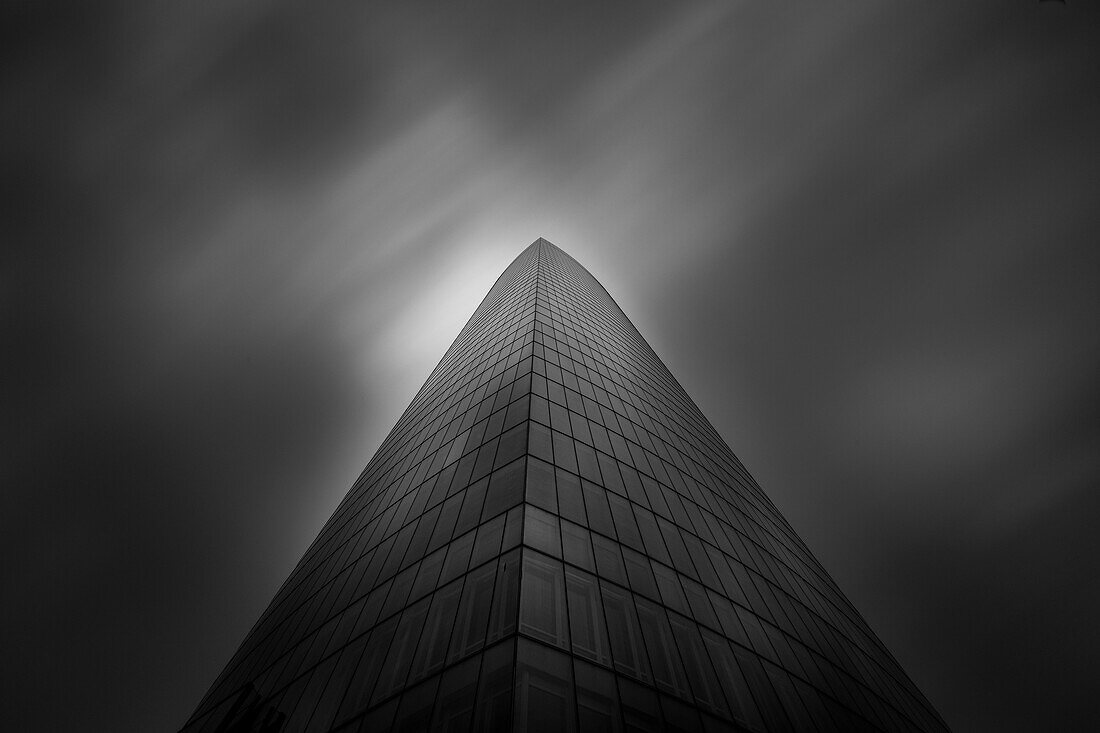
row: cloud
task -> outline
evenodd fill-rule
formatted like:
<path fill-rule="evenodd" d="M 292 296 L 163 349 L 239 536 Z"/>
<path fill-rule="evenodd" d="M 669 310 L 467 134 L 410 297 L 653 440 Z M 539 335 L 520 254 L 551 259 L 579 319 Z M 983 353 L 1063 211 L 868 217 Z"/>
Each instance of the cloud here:
<path fill-rule="evenodd" d="M 1074 22 L 1033 7 L 906 8 L 738 5 L 593 4 L 486 7 L 363 3 L 219 2 L 178 6 L 19 4 L 4 8 L 0 158 L 4 165 L 0 305 L 5 309 L 3 464 L 4 545 L 20 595 L 7 625 L 21 629 L 5 679 L 13 719 L 29 727 L 142 730 L 179 724 L 495 278 L 521 247 L 542 235 L 565 247 L 601 279 L 950 721 L 979 730 L 1085 708 L 1071 694 L 1094 638 L 1060 645 L 1039 627 L 1087 628 L 1098 599 L 1072 579 L 1096 553 L 1087 518 L 1096 477 L 1096 214 L 1099 100 L 1093 89 L 1095 15 L 1074 5 Z M 1029 693 L 999 698 L 992 688 L 1029 689 L 1013 669 L 1045 669 Z M 1045 599 L 1067 598 L 1045 617 Z"/>

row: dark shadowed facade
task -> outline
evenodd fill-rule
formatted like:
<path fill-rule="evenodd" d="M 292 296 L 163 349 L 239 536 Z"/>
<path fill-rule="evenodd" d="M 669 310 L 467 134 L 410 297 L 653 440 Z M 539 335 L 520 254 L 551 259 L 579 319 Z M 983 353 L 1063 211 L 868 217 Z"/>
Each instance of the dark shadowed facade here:
<path fill-rule="evenodd" d="M 540 238 L 506 269 L 185 725 L 187 733 L 243 731 L 531 731 L 784 730 L 788 731 L 947 730 L 944 723 L 600 284 L 562 250 Z"/>

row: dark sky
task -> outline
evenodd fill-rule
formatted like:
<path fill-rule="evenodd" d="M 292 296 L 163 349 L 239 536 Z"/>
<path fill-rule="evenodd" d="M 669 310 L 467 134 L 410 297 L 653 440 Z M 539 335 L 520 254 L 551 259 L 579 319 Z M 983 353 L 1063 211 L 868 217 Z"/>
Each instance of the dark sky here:
<path fill-rule="evenodd" d="M 3 569 L 1 715 L 18 730 L 157 731 L 180 726 L 501 270 L 538 235 L 559 244 L 603 282 L 947 721 L 959 731 L 1084 729 L 1096 718 L 1092 687 L 1100 654 L 1100 236 L 1100 12 L 1084 2 L 846 3 L 409 3 L 240 1 L 54 3 L 13 1 L 0 10 L 0 309 L 3 313 L 0 530 Z"/>

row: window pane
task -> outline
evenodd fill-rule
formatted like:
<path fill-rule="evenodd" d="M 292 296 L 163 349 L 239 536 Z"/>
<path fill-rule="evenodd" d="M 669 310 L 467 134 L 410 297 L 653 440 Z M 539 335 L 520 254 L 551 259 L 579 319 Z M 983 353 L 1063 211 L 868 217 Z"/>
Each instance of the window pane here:
<path fill-rule="evenodd" d="M 653 563 L 652 567 L 663 603 L 677 611 L 686 614 L 690 613 L 687 603 L 676 572 L 658 563 Z"/>
<path fill-rule="evenodd" d="M 417 599 L 435 589 L 446 554 L 447 549 L 443 548 L 426 557 L 419 566 L 410 596 L 413 600 Z"/>
<path fill-rule="evenodd" d="M 551 421 L 551 425 L 555 430 L 569 434 L 571 433 L 571 426 L 568 414 L 565 408 L 558 404 L 550 404 Z"/>
<path fill-rule="evenodd" d="M 645 507 L 649 507 L 649 501 L 637 473 L 634 469 L 627 465 L 620 464 L 619 466 L 626 489 L 627 496 L 635 503 Z M 622 443 L 621 438 L 613 434 L 610 436 L 614 445 L 615 442 Z"/>
<path fill-rule="evenodd" d="M 641 630 L 647 648 L 655 682 L 659 688 L 689 700 L 691 695 L 675 642 L 664 611 L 662 607 L 638 597 L 636 603 Z"/>
<path fill-rule="evenodd" d="M 515 631 L 519 597 L 520 573 L 520 551 L 516 550 L 501 557 L 499 561 L 488 634 L 486 643 L 490 643 Z"/>
<path fill-rule="evenodd" d="M 448 582 L 463 574 L 467 570 L 475 536 L 475 532 L 471 531 L 453 541 L 446 549 L 447 554 L 439 580 L 440 584 Z"/>
<path fill-rule="evenodd" d="M 502 435 L 498 447 L 494 467 L 498 468 L 526 453 L 527 433 L 526 425 L 517 425 Z"/>
<path fill-rule="evenodd" d="M 558 513 L 558 507 L 554 482 L 554 466 L 539 460 L 530 458 L 527 465 L 526 501 L 553 513 Z"/>
<path fill-rule="evenodd" d="M 721 687 L 725 691 L 727 700 L 734 718 L 743 725 L 758 730 L 763 729 L 763 722 L 757 710 L 756 705 L 748 691 L 748 685 L 736 661 L 728 642 L 717 635 L 704 629 L 702 633 L 704 643 L 717 673 Z"/>
<path fill-rule="evenodd" d="M 565 591 L 563 569 L 559 562 L 525 551 L 522 581 L 522 593 L 519 631 L 556 645 L 567 648 L 568 642 L 565 608 Z"/>
<path fill-rule="evenodd" d="M 506 515 L 505 527 L 501 551 L 503 553 L 519 545 L 521 542 L 523 531 L 523 505 L 521 504 L 511 508 Z"/>
<path fill-rule="evenodd" d="M 568 436 L 555 430 L 552 433 L 552 437 L 554 449 L 555 463 L 572 473 L 577 473 L 578 469 L 575 452 L 573 446 L 573 440 Z"/>
<path fill-rule="evenodd" d="M 439 678 L 435 677 L 405 692 L 401 698 L 396 718 L 391 729 L 396 733 L 418 733 L 425 730 L 430 722 L 437 689 L 439 682 Z"/>
<path fill-rule="evenodd" d="M 799 697 L 787 673 L 775 666 L 765 663 L 764 667 L 779 697 L 784 708 L 797 730 L 802 731 L 817 730 L 814 724 Z"/>
<path fill-rule="evenodd" d="M 622 585 L 627 585 L 626 574 L 618 543 L 593 533 L 592 541 L 596 564 L 599 575 Z"/>
<path fill-rule="evenodd" d="M 579 473 L 583 478 L 596 483 L 602 484 L 602 478 L 595 450 L 582 442 L 576 442 L 575 446 L 577 454 Z"/>
<path fill-rule="evenodd" d="M 369 638 L 365 636 L 353 642 L 340 653 L 334 672 L 326 687 L 311 721 L 317 728 L 327 730 L 334 721 L 338 706 L 352 679 L 352 676 Z"/>
<path fill-rule="evenodd" d="M 506 516 L 499 513 L 495 518 L 486 522 L 479 527 L 472 555 L 471 566 L 475 567 L 484 562 L 499 555 Z"/>
<path fill-rule="evenodd" d="M 747 648 L 751 648 L 751 643 L 740 621 L 732 603 L 727 599 L 713 592 L 707 593 L 717 616 L 722 631 L 725 635 Z"/>
<path fill-rule="evenodd" d="M 571 677 L 570 657 L 525 639 L 519 639 L 518 646 L 514 730 L 527 731 L 533 733 L 554 733 L 575 731 L 574 690 Z"/>
<path fill-rule="evenodd" d="M 735 607 L 738 611 L 738 615 L 752 642 L 752 648 L 759 654 L 773 661 L 778 662 L 778 657 L 759 619 L 749 611 Z"/>
<path fill-rule="evenodd" d="M 506 510 L 522 501 L 525 481 L 525 459 L 520 459 L 510 463 L 494 472 L 491 477 L 482 514 L 483 520 Z"/>
<path fill-rule="evenodd" d="M 358 730 L 369 731 L 373 731 L 390 730 L 397 708 L 399 700 L 396 698 L 391 700 L 367 714 L 359 725 Z"/>
<path fill-rule="evenodd" d="M 475 480 L 479 479 L 489 474 L 492 468 L 497 446 L 499 442 L 499 437 L 494 437 L 479 448 L 471 476 Z"/>
<path fill-rule="evenodd" d="M 650 511 L 635 507 L 635 514 L 645 547 L 645 553 L 655 560 L 671 566 L 671 559 L 666 548 L 654 515 Z"/>
<path fill-rule="evenodd" d="M 561 526 L 564 559 L 568 562 L 584 568 L 592 572 L 596 571 L 594 556 L 592 552 L 589 532 L 585 528 L 563 520 Z"/>
<path fill-rule="evenodd" d="M 841 733 L 828 712 L 822 694 L 806 683 L 791 675 L 790 679 L 794 684 L 800 699 L 807 709 L 810 719 L 817 725 L 819 729 L 828 733 Z"/>
<path fill-rule="evenodd" d="M 385 618 L 402 609 L 406 604 L 418 567 L 414 566 L 401 572 L 395 577 L 385 604 L 380 617 Z"/>
<path fill-rule="evenodd" d="M 496 564 L 490 563 L 470 573 L 466 578 L 452 639 L 448 661 L 453 662 L 480 648 L 484 641 L 491 602 Z"/>
<path fill-rule="evenodd" d="M 621 497 L 608 493 L 606 497 L 609 503 L 618 537 L 620 542 L 640 551 L 644 550 L 639 529 L 637 525 L 629 503 Z"/>
<path fill-rule="evenodd" d="M 552 444 L 550 430 L 539 423 L 531 422 L 529 425 L 529 452 L 533 455 L 550 462 L 553 462 Z"/>
<path fill-rule="evenodd" d="M 565 572 L 572 644 L 574 653 L 606 665 L 611 665 L 611 659 L 598 583 L 595 577 L 578 571 L 568 567 Z"/>
<path fill-rule="evenodd" d="M 460 534 L 474 528 L 479 522 L 486 492 L 488 485 L 488 478 L 479 481 L 472 485 L 465 491 L 463 503 L 455 529 L 455 534 Z"/>
<path fill-rule="evenodd" d="M 705 709 L 724 715 L 728 715 L 723 694 L 719 688 L 717 679 L 703 646 L 697 625 L 693 622 L 676 614 L 670 614 L 670 620 L 680 653 L 697 703 Z"/>
<path fill-rule="evenodd" d="M 525 511 L 524 543 L 535 549 L 558 558 L 561 556 L 560 534 L 557 517 L 533 506 L 527 504 Z"/>
<path fill-rule="evenodd" d="M 673 567 L 682 574 L 689 577 L 696 578 L 697 574 L 691 560 L 680 533 L 676 526 L 664 520 L 658 520 L 658 524 L 668 550 L 673 560 Z"/>
<path fill-rule="evenodd" d="M 569 416 L 571 430 L 573 437 L 586 443 L 592 444 L 592 438 L 588 427 L 587 420 L 575 413 L 570 413 Z"/>
<path fill-rule="evenodd" d="M 435 733 L 468 733 L 472 721 L 481 656 L 477 656 L 449 669 L 442 677 L 438 693 L 438 701 L 431 730 Z"/>
<path fill-rule="evenodd" d="M 708 595 L 704 586 L 687 578 L 682 578 L 681 582 L 694 618 L 700 623 L 715 629 L 719 629 L 719 623 L 709 601 Z"/>
<path fill-rule="evenodd" d="M 440 514 L 441 506 L 428 511 L 415 525 L 416 527 L 402 562 L 402 566 L 406 566 L 415 561 L 421 559 L 424 555 Z"/>
<path fill-rule="evenodd" d="M 530 414 L 532 420 L 536 420 L 543 425 L 549 425 L 550 421 L 549 406 L 545 398 L 536 396 L 531 399 Z"/>
<path fill-rule="evenodd" d="M 473 731 L 489 731 L 506 730 L 511 718 L 513 656 L 515 648 L 514 641 L 507 641 L 489 649 L 484 656 L 477 700 L 476 712 Z"/>
<path fill-rule="evenodd" d="M 702 729 L 699 712 L 697 709 L 665 695 L 661 695 L 660 701 L 665 721 L 666 730 L 670 733 L 694 733 Z"/>
<path fill-rule="evenodd" d="M 735 656 L 743 673 L 765 723 L 765 729 L 770 730 L 789 731 L 794 730 L 784 712 L 779 699 L 770 683 L 758 657 L 756 655 L 734 648 Z"/>
<path fill-rule="evenodd" d="M 604 483 L 608 490 L 620 496 L 626 496 L 626 490 L 622 480 L 615 460 L 609 455 L 613 450 L 608 440 L 606 432 L 602 426 L 592 423 L 594 444 L 599 451 L 597 454 Z"/>
<path fill-rule="evenodd" d="M 588 526 L 593 530 L 614 538 L 616 536 L 604 489 L 586 480 L 582 480 L 583 492 L 588 519 Z"/>
<path fill-rule="evenodd" d="M 643 555 L 623 546 L 622 551 L 630 586 L 634 591 L 656 600 L 660 598 L 651 568 L 649 559 Z"/>
<path fill-rule="evenodd" d="M 436 593 L 431 602 L 431 607 L 424 626 L 410 677 L 414 681 L 439 671 L 443 666 L 462 589 L 463 582 L 459 580 L 447 586 Z"/>
<path fill-rule="evenodd" d="M 600 585 L 615 668 L 619 671 L 647 682 L 651 679 L 632 598 L 629 592 L 617 589 L 602 581 Z"/>
<path fill-rule="evenodd" d="M 305 677 L 308 681 L 301 696 L 291 712 L 289 707 L 284 705 L 285 711 L 291 713 L 280 733 L 302 733 L 306 729 L 335 665 L 336 658 L 332 657 L 320 665 L 310 674 Z"/>
<path fill-rule="evenodd" d="M 587 516 L 585 512 L 583 497 L 579 479 L 580 478 L 559 468 L 556 471 L 556 483 L 558 494 L 559 509 L 561 517 L 582 525 L 587 525 Z"/>
<path fill-rule="evenodd" d="M 413 653 L 420 636 L 429 607 L 429 598 L 424 600 L 406 609 L 396 630 L 392 644 L 386 656 L 384 666 L 372 698 L 372 704 L 377 704 L 403 686 L 411 664 Z"/>
<path fill-rule="evenodd" d="M 353 631 L 351 636 L 353 638 L 365 631 L 369 630 L 379 619 L 379 615 L 384 601 L 388 594 L 389 582 L 387 582 L 374 589 L 367 597 L 366 603 Z"/>
<path fill-rule="evenodd" d="M 398 618 L 394 617 L 374 630 L 354 676 L 352 684 L 340 708 L 340 712 L 337 717 L 337 722 L 350 718 L 366 708 L 398 622 Z"/>
<path fill-rule="evenodd" d="M 350 640 L 352 632 L 362 611 L 366 604 L 366 596 L 340 613 L 338 625 L 321 657 L 327 656 L 343 646 Z"/>
<path fill-rule="evenodd" d="M 619 691 L 622 702 L 622 708 L 626 733 L 656 733 L 664 730 L 660 714 L 657 698 L 652 689 L 643 687 L 624 679 L 619 679 Z"/>
<path fill-rule="evenodd" d="M 463 496 L 456 495 L 451 497 L 444 502 L 440 516 L 428 546 L 429 551 L 433 551 L 443 546 L 451 539 L 461 507 Z"/>
<path fill-rule="evenodd" d="M 574 668 L 580 733 L 620 733 L 622 729 L 615 678 L 611 672 L 575 659 Z"/>

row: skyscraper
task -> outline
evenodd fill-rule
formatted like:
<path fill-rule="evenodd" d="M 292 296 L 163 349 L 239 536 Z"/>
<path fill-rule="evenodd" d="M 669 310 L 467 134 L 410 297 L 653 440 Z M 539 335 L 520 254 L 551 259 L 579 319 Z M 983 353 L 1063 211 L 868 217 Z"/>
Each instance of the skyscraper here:
<path fill-rule="evenodd" d="M 502 274 L 187 722 L 186 733 L 244 731 L 525 731 L 946 730 L 946 726 L 602 286 L 579 263 L 541 238 L 525 249 Z"/>

